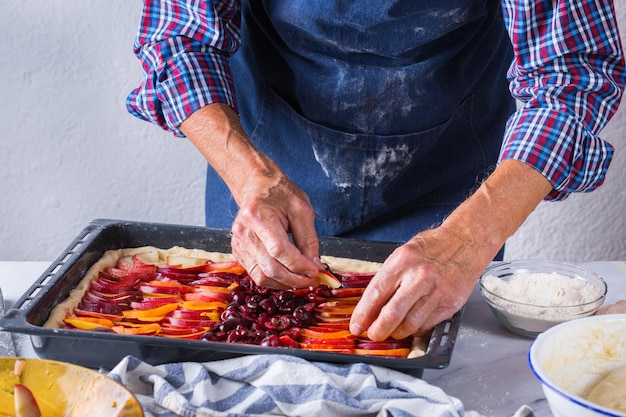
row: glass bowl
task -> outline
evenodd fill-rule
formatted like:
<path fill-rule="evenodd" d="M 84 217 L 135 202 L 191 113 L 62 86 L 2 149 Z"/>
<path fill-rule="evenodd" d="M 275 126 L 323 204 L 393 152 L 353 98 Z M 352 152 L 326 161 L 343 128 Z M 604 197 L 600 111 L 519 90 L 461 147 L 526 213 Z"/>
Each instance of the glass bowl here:
<path fill-rule="evenodd" d="M 591 271 L 569 263 L 550 261 L 522 260 L 495 264 L 486 269 L 479 281 L 480 292 L 498 321 L 511 331 L 522 336 L 535 337 L 551 327 L 564 322 L 593 315 L 603 304 L 607 293 L 607 285 L 602 277 Z"/>

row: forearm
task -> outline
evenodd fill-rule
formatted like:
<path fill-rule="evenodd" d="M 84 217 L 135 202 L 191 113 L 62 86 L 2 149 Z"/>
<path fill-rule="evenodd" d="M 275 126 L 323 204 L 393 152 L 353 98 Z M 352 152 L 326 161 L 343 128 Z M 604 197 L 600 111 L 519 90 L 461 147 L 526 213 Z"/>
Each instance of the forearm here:
<path fill-rule="evenodd" d="M 372 340 L 384 340 L 390 336 L 399 340 L 414 333 L 423 334 L 445 319 L 450 317 L 464 305 L 476 283 L 478 278 L 509 236 L 517 229 L 552 188 L 544 176 L 533 168 L 518 160 L 504 160 L 472 196 L 451 213 L 441 226 L 418 233 L 415 237 L 392 253 L 369 284 L 352 315 L 350 329 L 353 334 L 358 335 L 365 331 Z"/>
<path fill-rule="evenodd" d="M 234 110 L 227 105 L 216 103 L 204 107 L 195 112 L 181 124 L 180 129 L 201 153 L 226 183 L 237 203 L 241 205 L 247 190 L 255 185 L 258 179 L 266 183 L 278 182 L 282 176 L 282 172 L 276 164 L 255 148 L 244 131 Z"/>
<path fill-rule="evenodd" d="M 528 216 L 546 196 L 552 190 L 552 186 L 544 176 L 533 168 L 518 160 L 504 160 L 498 167 L 484 182 L 477 191 L 455 210 L 445 221 L 442 228 L 460 236 L 466 247 L 457 249 L 457 256 L 468 257 L 479 256 L 483 258 L 483 263 L 492 259 L 508 238 L 518 229 Z M 464 250 L 468 245 L 472 248 L 468 251 Z"/>
<path fill-rule="evenodd" d="M 318 241 L 314 226 L 314 212 L 306 195 L 288 179 L 281 169 L 265 155 L 256 149 L 245 133 L 236 114 L 231 107 L 221 104 L 211 104 L 195 112 L 182 123 L 181 130 L 198 149 L 225 182 L 239 207 L 237 215 L 233 222 L 231 243 L 234 256 L 248 271 L 257 284 L 278 288 L 305 287 L 318 284 L 317 274 L 319 268 L 313 260 L 319 256 Z M 293 243 L 288 236 L 288 232 L 293 237 Z"/>

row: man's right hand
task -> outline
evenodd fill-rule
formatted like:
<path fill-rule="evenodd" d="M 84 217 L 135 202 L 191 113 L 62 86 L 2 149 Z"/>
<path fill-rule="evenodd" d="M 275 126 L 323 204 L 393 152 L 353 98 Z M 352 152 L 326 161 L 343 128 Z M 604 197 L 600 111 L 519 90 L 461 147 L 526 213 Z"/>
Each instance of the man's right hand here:
<path fill-rule="evenodd" d="M 314 211 L 306 194 L 290 180 L 277 165 L 253 146 L 240 124 L 236 113 L 228 106 L 221 104 L 210 104 L 193 113 L 181 126 L 181 130 L 206 158 L 209 163 L 226 183 L 239 207 L 239 211 L 232 226 L 232 245 L 233 255 L 246 269 L 257 284 L 274 288 L 304 287 L 319 284 L 317 274 L 319 267 L 319 245 L 314 226 Z"/>

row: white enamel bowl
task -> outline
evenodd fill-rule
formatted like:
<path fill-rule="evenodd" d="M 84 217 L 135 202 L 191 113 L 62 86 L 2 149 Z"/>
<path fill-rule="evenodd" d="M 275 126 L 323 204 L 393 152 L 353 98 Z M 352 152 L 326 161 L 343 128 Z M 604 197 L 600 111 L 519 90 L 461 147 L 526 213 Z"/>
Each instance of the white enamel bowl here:
<path fill-rule="evenodd" d="M 529 352 L 529 363 L 532 371 L 541 383 L 544 394 L 555 417 L 626 417 L 626 413 L 611 409 L 592 403 L 586 399 L 595 385 L 612 371 L 626 364 L 626 314 L 608 314 L 578 319 L 557 325 L 539 335 L 532 343 Z"/>

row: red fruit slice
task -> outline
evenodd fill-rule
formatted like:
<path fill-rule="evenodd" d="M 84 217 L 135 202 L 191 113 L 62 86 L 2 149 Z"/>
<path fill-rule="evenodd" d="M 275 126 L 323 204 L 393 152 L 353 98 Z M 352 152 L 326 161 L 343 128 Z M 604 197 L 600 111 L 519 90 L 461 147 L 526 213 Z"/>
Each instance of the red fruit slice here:
<path fill-rule="evenodd" d="M 157 308 L 165 305 L 172 304 L 176 304 L 182 301 L 180 297 L 176 295 L 171 296 L 156 296 L 144 297 L 142 301 L 132 302 L 130 303 L 130 307 L 134 309 L 145 310 Z"/>
<path fill-rule="evenodd" d="M 364 291 L 364 288 L 336 288 L 331 291 L 333 297 L 340 298 L 353 298 L 356 300 L 360 299 Z"/>
<path fill-rule="evenodd" d="M 299 347 L 299 343 L 289 336 L 287 335 L 282 335 L 278 337 L 280 338 L 279 339 L 281 346 L 284 346 L 293 348 L 297 348 Z"/>
<path fill-rule="evenodd" d="M 120 334 L 139 335 L 155 335 L 161 332 L 161 326 L 157 323 L 153 323 L 140 325 L 136 327 L 126 327 L 131 325 L 131 323 L 123 323 L 124 325 L 113 326 L 112 330 L 116 333 Z"/>
<path fill-rule="evenodd" d="M 21 384 L 14 384 L 14 400 L 16 417 L 40 417 L 41 413 L 39 407 L 35 398 L 32 392 L 25 385 Z"/>
<path fill-rule="evenodd" d="M 172 326 L 177 327 L 210 327 L 215 324 L 218 320 L 217 321 L 217 314 L 216 317 L 208 317 L 201 319 L 196 320 L 192 319 L 185 319 L 179 318 L 169 317 L 165 320 Z"/>
<path fill-rule="evenodd" d="M 142 285 L 138 288 L 144 293 L 151 294 L 181 294 L 193 291 L 191 287 L 181 284 L 175 281 L 161 281 L 153 280 Z"/>
<path fill-rule="evenodd" d="M 206 265 L 205 270 L 207 272 L 229 272 L 235 274 L 240 275 L 247 271 L 236 261 L 226 261 L 224 262 L 213 262 Z"/>
<path fill-rule="evenodd" d="M 334 276 L 331 272 L 323 270 L 320 270 L 318 273 L 317 277 L 318 277 L 320 281 L 320 285 L 325 285 L 332 289 L 335 289 L 341 287 L 341 281 Z"/>
<path fill-rule="evenodd" d="M 103 319 L 107 319 L 115 322 L 120 320 L 124 317 L 120 315 L 118 315 L 108 314 L 82 310 L 78 308 L 74 308 L 74 313 L 76 316 L 83 317 L 93 317 Z"/>
<path fill-rule="evenodd" d="M 360 349 L 369 350 L 386 350 L 404 348 L 410 348 L 411 344 L 411 340 L 407 339 L 399 340 L 390 339 L 383 341 L 377 342 L 367 339 L 358 339 L 356 342 L 356 347 Z"/>
<path fill-rule="evenodd" d="M 329 341 L 336 339 L 342 340 L 355 339 L 356 337 L 346 330 L 342 330 L 326 331 L 320 332 L 312 330 L 309 328 L 305 328 L 300 332 L 303 338 L 318 340 Z"/>
<path fill-rule="evenodd" d="M 166 304 L 156 308 L 141 310 L 143 309 L 138 309 L 126 310 L 122 312 L 123 316 L 128 319 L 149 320 L 155 318 L 162 318 L 178 308 L 178 304 L 174 303 Z"/>
<path fill-rule="evenodd" d="M 302 349 L 320 351 L 336 353 L 353 353 L 353 346 L 348 344 L 344 345 L 322 344 L 304 343 L 300 343 L 300 348 Z"/>
<path fill-rule="evenodd" d="M 115 325 L 113 321 L 106 319 L 91 317 L 73 317 L 71 316 L 64 319 L 64 322 L 78 329 L 85 330 L 93 330 L 103 328 L 111 328 Z"/>
<path fill-rule="evenodd" d="M 195 302 L 226 302 L 228 299 L 228 293 L 222 293 L 205 290 L 196 290 L 196 291 L 184 294 L 182 298 L 186 301 Z"/>
<path fill-rule="evenodd" d="M 357 280 L 355 281 L 366 280 L 370 280 L 376 274 L 373 272 L 356 272 L 338 271 L 334 271 L 336 276 L 340 277 L 341 281 L 350 281 Z"/>
<path fill-rule="evenodd" d="M 395 349 L 381 350 L 363 349 L 355 348 L 354 351 L 355 354 L 376 356 L 405 358 L 408 356 L 411 350 L 410 348 L 401 348 Z"/>
<path fill-rule="evenodd" d="M 203 331 L 188 333 L 180 334 L 174 334 L 162 332 L 160 335 L 163 337 L 168 338 L 182 339 L 189 340 L 199 340 L 206 332 L 205 330 L 201 330 Z"/>
<path fill-rule="evenodd" d="M 203 333 L 207 330 L 205 327 L 197 326 L 199 327 L 185 326 L 184 327 L 165 324 L 162 324 L 161 329 L 162 335 L 179 336 L 183 336 L 191 334 Z"/>

